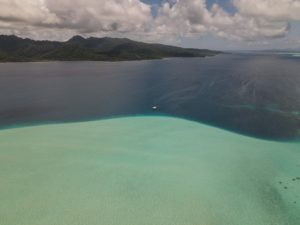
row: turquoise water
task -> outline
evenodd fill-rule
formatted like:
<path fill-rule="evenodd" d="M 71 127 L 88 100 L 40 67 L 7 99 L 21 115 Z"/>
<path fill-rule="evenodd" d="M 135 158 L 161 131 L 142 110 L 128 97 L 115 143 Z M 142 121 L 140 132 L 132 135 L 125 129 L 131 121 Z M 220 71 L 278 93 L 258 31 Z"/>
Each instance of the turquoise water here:
<path fill-rule="evenodd" d="M 285 52 L 283 53 L 279 53 L 282 54 L 287 55 L 291 55 L 295 57 L 300 57 L 300 53 L 292 52 Z"/>
<path fill-rule="evenodd" d="M 0 225 L 153 225 L 300 225 L 300 143 L 284 143 L 260 140 L 243 136 L 193 122 L 174 118 L 162 117 L 134 117 L 79 123 L 48 125 L 2 130 L 0 136 Z"/>

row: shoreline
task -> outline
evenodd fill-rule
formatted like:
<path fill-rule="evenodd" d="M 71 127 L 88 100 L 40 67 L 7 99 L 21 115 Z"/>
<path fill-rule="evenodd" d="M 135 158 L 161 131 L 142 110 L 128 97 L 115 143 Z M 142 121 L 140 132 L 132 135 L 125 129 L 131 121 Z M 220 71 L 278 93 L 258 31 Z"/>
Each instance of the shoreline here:
<path fill-rule="evenodd" d="M 136 59 L 131 59 L 133 60 L 128 59 L 120 60 L 42 60 L 24 61 L 1 61 L 0 59 L 0 64 L 13 63 L 41 63 L 58 62 L 99 62 L 108 62 L 112 63 L 117 62 L 132 62 L 149 61 L 158 60 L 177 59 L 188 59 L 197 58 L 201 59 L 211 57 L 215 57 L 222 54 L 226 54 L 224 53 L 218 53 L 220 54 L 203 56 L 187 57 L 172 57 L 154 58 Z"/>

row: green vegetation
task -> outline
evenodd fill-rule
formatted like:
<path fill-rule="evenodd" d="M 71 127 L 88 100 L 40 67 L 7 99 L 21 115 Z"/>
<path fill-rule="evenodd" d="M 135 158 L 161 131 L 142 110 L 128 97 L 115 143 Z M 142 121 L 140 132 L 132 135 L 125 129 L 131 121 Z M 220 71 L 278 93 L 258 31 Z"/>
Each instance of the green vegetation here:
<path fill-rule="evenodd" d="M 0 35 L 0 62 L 31 61 L 46 61 L 53 60 L 72 61 L 81 60 L 104 61 L 134 60 L 151 59 L 158 59 L 168 57 L 199 57 L 212 56 L 218 54 L 219 52 L 207 50 L 193 49 L 187 49 L 159 44 L 151 44 L 133 41 L 129 39 L 113 38 L 95 38 L 91 37 L 86 39 L 80 36 L 76 36 L 65 42 L 40 41 L 36 41 L 29 39 L 23 39 L 16 36 L 10 36 Z"/>

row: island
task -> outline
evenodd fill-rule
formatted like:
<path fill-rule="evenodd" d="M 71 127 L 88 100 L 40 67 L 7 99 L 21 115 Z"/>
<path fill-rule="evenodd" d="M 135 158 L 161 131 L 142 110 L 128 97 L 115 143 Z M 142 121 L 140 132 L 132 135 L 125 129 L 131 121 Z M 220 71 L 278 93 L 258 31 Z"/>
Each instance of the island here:
<path fill-rule="evenodd" d="M 26 39 L 11 35 L 0 35 L 0 62 L 23 62 L 46 61 L 118 61 L 135 60 L 158 59 L 173 57 L 200 57 L 213 56 L 221 52 L 204 49 L 198 49 L 184 48 L 160 44 L 155 44 L 139 42 L 124 38 L 114 38 L 106 37 L 100 38 L 92 37 L 86 38 L 79 36 L 75 36 L 65 42 L 51 41 L 39 41 L 26 38 Z"/>

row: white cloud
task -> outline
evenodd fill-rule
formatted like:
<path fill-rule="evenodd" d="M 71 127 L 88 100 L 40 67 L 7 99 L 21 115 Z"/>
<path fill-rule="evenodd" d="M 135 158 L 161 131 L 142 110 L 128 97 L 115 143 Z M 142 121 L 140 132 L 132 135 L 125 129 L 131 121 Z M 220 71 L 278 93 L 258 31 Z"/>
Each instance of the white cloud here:
<path fill-rule="evenodd" d="M 108 1 L 90 0 L 46 0 L 45 5 L 49 11 L 55 14 L 59 19 L 59 25 L 64 28 L 78 29 L 81 33 L 88 33 L 98 31 L 113 31 L 126 32 L 139 30 L 144 28 L 145 23 L 149 22 L 151 18 L 151 10 L 150 6 L 142 3 L 138 0 L 112 0 Z"/>
<path fill-rule="evenodd" d="M 230 14 L 216 4 L 210 9 L 207 8 L 205 0 L 167 0 L 161 5 L 155 18 L 151 15 L 151 6 L 143 3 L 139 0 L 18 0 L 0 0 L 0 33 L 10 33 L 40 39 L 65 39 L 75 34 L 102 36 L 106 35 L 115 36 L 137 37 L 144 40 L 165 40 L 170 41 L 189 36 L 199 36 L 208 33 L 230 40 L 251 41 L 264 40 L 284 37 L 289 31 L 289 21 L 300 21 L 300 0 L 231 0 L 238 12 Z"/>
<path fill-rule="evenodd" d="M 209 13 L 204 2 L 204 1 L 187 0 L 183 1 L 179 0 L 171 3 L 164 3 L 158 13 L 158 16 L 156 20 L 157 27 L 159 32 L 162 33 L 170 34 L 174 33 L 183 36 L 188 35 L 194 33 L 201 33 L 207 31 L 206 23 Z"/>
<path fill-rule="evenodd" d="M 49 24 L 58 22 L 58 18 L 53 14 L 52 14 L 46 6 L 43 0 L 0 0 L 0 20 L 3 22 L 19 23 L 38 24 L 38 23 Z"/>
<path fill-rule="evenodd" d="M 300 0 L 233 0 L 233 3 L 238 10 L 240 14 L 249 16 L 254 17 L 264 18 L 268 20 L 279 21 L 283 21 L 300 20 Z"/>
<path fill-rule="evenodd" d="M 151 7 L 137 0 L 86 0 L 0 0 L 0 29 L 4 32 L 9 32 L 18 34 L 23 33 L 26 35 L 32 33 L 28 36 L 38 36 L 39 32 L 45 33 L 48 29 L 50 33 L 55 30 L 59 33 L 72 33 L 86 34 L 91 33 L 114 33 L 145 32 L 149 23 L 152 18 L 151 13 Z"/>
<path fill-rule="evenodd" d="M 233 15 L 230 15 L 217 5 L 214 5 L 211 11 L 209 25 L 211 30 L 219 36 L 224 38 L 236 40 L 240 40 L 253 41 L 261 39 L 277 38 L 285 36 L 287 34 L 289 27 L 287 22 L 283 21 L 269 21 L 262 17 L 253 17 L 246 15 L 244 15 L 239 12 Z"/>
<path fill-rule="evenodd" d="M 289 27 L 288 20 L 283 19 L 273 20 L 266 16 L 267 14 L 262 13 L 262 15 L 252 15 L 250 11 L 246 13 L 243 9 L 232 15 L 226 12 L 218 5 L 214 4 L 210 10 L 208 10 L 204 0 L 178 0 L 172 5 L 165 3 L 159 12 L 161 16 L 156 20 L 161 33 L 164 32 L 168 34 L 173 33 L 183 36 L 200 35 L 204 33 L 210 32 L 220 37 L 228 39 L 237 40 L 254 41 L 260 39 L 277 38 L 285 36 L 287 34 Z M 259 2 L 242 0 L 236 0 L 239 4 L 240 8 L 245 7 L 249 4 L 255 8 L 255 5 L 259 5 Z"/>

